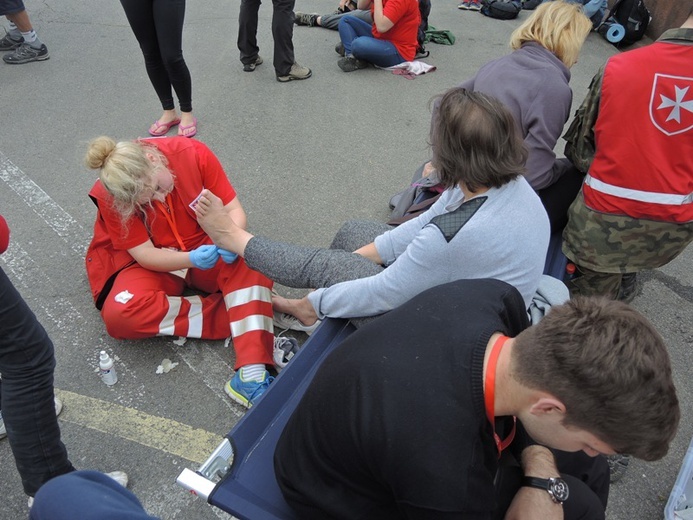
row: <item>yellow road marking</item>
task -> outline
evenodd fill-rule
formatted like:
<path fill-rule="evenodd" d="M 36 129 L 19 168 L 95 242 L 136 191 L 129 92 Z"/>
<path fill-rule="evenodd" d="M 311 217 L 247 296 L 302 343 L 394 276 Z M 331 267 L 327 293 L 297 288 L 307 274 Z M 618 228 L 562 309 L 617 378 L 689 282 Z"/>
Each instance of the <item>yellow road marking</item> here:
<path fill-rule="evenodd" d="M 82 426 L 129 440 L 188 460 L 200 464 L 204 462 L 223 439 L 219 435 L 172 420 L 147 414 L 138 410 L 71 392 L 56 389 L 56 395 L 63 400 L 65 407 L 60 419 L 64 421 Z"/>

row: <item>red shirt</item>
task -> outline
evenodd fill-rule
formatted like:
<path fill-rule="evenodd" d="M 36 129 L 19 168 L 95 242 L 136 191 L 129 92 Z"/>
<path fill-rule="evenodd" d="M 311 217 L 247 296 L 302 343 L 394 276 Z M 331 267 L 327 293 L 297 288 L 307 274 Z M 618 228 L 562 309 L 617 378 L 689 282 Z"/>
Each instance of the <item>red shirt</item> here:
<path fill-rule="evenodd" d="M 9 228 L 4 218 L 0 214 L 0 253 L 4 253 L 6 250 L 9 244 L 10 233 Z"/>
<path fill-rule="evenodd" d="M 405 61 L 412 61 L 415 57 L 418 44 L 417 36 L 421 18 L 419 9 L 418 0 L 383 0 L 383 15 L 389 19 L 394 25 L 390 30 L 384 33 L 380 33 L 374 24 L 372 29 L 373 38 L 391 41 L 394 45 L 399 53 Z M 371 4 L 371 14 L 374 15 L 374 4 Z"/>
<path fill-rule="evenodd" d="M 229 181 L 219 161 L 207 146 L 196 140 L 183 137 L 142 139 L 142 141 L 153 145 L 161 151 L 168 160 L 168 169 L 175 175 L 174 188 L 168 197 L 169 205 L 168 214 L 163 204 L 157 202 L 132 216 L 123 227 L 120 215 L 113 207 L 112 198 L 98 179 L 89 194 L 99 208 L 94 228 L 94 235 L 88 250 L 86 260 L 87 272 L 95 301 L 113 274 L 134 261 L 127 250 L 151 240 L 156 247 L 168 247 L 178 249 L 191 250 L 203 244 L 212 244 L 211 240 L 198 224 L 193 210 L 190 206 L 205 187 L 221 198 L 225 206 L 236 197 L 236 193 Z M 182 241 L 182 248 L 173 230 L 173 225 Z"/>

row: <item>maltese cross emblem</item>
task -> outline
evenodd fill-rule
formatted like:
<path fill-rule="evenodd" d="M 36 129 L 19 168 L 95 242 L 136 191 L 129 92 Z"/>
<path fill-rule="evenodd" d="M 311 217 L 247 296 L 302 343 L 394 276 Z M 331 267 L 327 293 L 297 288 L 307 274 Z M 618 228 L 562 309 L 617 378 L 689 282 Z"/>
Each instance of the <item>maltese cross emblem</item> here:
<path fill-rule="evenodd" d="M 661 74 L 656 73 L 654 79 L 649 110 L 651 119 L 654 125 L 665 134 L 670 136 L 686 132 L 693 129 L 693 78 Z"/>

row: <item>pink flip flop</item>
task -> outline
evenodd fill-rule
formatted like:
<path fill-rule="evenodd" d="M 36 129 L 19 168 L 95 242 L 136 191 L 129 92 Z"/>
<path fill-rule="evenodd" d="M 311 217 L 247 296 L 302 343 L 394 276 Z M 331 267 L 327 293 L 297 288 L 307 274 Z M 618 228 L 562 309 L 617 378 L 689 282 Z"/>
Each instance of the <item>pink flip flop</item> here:
<path fill-rule="evenodd" d="M 149 130 L 149 134 L 156 137 L 166 135 L 170 129 L 174 126 L 178 125 L 180 122 L 180 118 L 177 118 L 172 121 L 168 123 L 160 123 L 158 120 L 154 122 L 152 126 Z M 151 128 L 154 127 L 154 130 Z"/>
<path fill-rule="evenodd" d="M 184 137 L 191 138 L 195 136 L 197 132 L 197 119 L 193 117 L 193 122 L 189 125 L 180 125 L 178 129 L 178 136 L 182 136 Z M 192 130 L 188 133 L 185 133 L 190 130 Z"/>

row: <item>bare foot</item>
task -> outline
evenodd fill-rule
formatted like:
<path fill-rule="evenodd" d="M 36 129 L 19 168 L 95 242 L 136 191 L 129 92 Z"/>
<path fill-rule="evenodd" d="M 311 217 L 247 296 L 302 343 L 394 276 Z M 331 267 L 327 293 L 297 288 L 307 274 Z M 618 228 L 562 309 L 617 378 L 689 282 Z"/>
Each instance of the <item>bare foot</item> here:
<path fill-rule="evenodd" d="M 157 136 L 165 135 L 171 127 L 180 122 L 180 119 L 177 114 L 175 110 L 164 110 L 160 118 L 156 121 L 150 126 L 149 131 L 150 135 Z"/>
<path fill-rule="evenodd" d="M 310 326 L 314 324 L 319 319 L 312 305 L 309 301 L 307 297 L 300 299 L 288 299 L 276 294 L 272 296 L 272 304 L 275 311 L 281 312 L 295 316 L 303 325 Z"/>
<path fill-rule="evenodd" d="M 210 236 L 217 246 L 242 256 L 244 256 L 245 247 L 247 243 L 253 236 L 235 224 L 229 215 L 220 198 L 214 195 L 211 191 L 204 189 L 195 207 L 195 211 L 198 222 L 205 232 Z"/>

